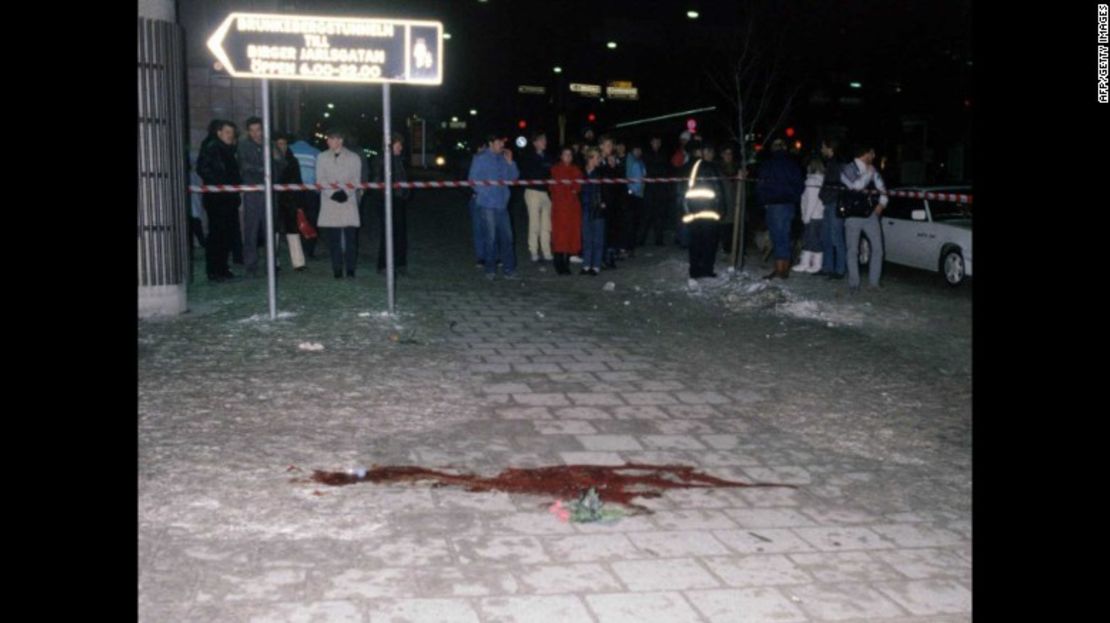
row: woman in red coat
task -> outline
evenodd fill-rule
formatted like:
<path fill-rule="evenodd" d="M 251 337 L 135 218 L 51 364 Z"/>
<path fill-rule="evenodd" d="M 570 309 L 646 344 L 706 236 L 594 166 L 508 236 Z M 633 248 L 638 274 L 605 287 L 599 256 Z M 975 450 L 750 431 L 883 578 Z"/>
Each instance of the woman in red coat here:
<path fill-rule="evenodd" d="M 574 154 L 570 147 L 563 147 L 559 162 L 551 168 L 551 177 L 558 182 L 550 187 L 552 206 L 551 220 L 552 224 L 551 246 L 554 257 L 554 264 L 557 274 L 570 275 L 569 257 L 580 253 L 582 236 L 581 230 L 582 222 L 582 210 L 579 198 L 581 187 L 579 183 L 564 183 L 560 180 L 577 180 L 585 177 L 580 168 L 573 163 Z"/>

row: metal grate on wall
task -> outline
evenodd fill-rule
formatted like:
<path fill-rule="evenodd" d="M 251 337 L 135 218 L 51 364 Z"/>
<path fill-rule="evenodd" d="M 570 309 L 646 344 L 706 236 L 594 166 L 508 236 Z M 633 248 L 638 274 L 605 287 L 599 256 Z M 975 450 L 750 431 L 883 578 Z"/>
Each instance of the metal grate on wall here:
<path fill-rule="evenodd" d="M 168 22 L 138 18 L 138 191 L 138 282 L 140 287 L 184 284 L 187 278 L 189 250 L 184 143 L 185 122 L 184 93 L 183 31 L 180 26 Z"/>

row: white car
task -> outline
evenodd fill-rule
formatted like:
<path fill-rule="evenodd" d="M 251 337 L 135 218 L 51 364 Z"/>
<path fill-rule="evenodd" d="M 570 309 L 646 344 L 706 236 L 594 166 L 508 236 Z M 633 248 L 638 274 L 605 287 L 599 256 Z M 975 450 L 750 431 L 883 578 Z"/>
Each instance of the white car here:
<path fill-rule="evenodd" d="M 880 217 L 884 246 L 884 261 L 940 273 L 949 285 L 956 286 L 972 275 L 972 220 L 970 204 L 936 198 L 930 199 L 889 196 L 889 202 Z M 971 195 L 971 187 L 950 187 L 893 188 L 900 191 L 959 194 Z M 867 264 L 870 258 L 870 244 L 865 235 L 860 235 L 860 264 Z"/>

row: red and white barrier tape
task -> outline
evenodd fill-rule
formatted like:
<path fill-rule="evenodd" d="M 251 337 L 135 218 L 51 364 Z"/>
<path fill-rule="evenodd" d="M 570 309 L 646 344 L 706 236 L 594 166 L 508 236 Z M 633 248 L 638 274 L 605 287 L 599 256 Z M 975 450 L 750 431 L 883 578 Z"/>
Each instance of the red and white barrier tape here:
<path fill-rule="evenodd" d="M 663 178 L 648 178 L 607 178 L 564 180 L 515 180 L 435 181 L 396 182 L 391 185 L 395 188 L 464 188 L 480 186 L 534 186 L 538 184 L 556 185 L 587 184 L 671 183 L 678 182 L 689 182 L 687 177 Z M 872 194 L 885 194 L 889 196 L 954 202 L 971 205 L 973 201 L 973 195 L 967 194 L 929 192 L 923 191 L 889 191 L 867 190 Z M 345 184 L 272 184 L 274 191 L 385 189 L 385 183 L 368 182 L 356 184 L 351 183 Z M 201 193 L 220 192 L 258 192 L 264 190 L 264 184 L 252 185 L 192 185 L 188 187 L 189 192 Z M 699 181 L 718 180 L 741 180 L 744 176 L 699 178 Z"/>

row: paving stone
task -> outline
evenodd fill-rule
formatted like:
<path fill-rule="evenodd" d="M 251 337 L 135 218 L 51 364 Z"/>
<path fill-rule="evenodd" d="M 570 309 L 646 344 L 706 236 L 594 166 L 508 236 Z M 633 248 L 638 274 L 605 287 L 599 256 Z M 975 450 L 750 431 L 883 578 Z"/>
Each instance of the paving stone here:
<path fill-rule="evenodd" d="M 620 397 L 613 393 L 567 393 L 567 397 L 576 405 L 587 406 L 619 406 L 624 404 Z"/>
<path fill-rule="evenodd" d="M 698 588 L 715 588 L 721 584 L 703 567 L 691 558 L 673 558 L 662 560 L 623 561 L 611 563 L 611 567 L 624 584 L 632 591 L 679 590 Z"/>
<path fill-rule="evenodd" d="M 907 612 L 873 588 L 865 584 L 810 584 L 789 587 L 790 594 L 799 598 L 799 607 L 811 617 L 821 621 L 843 621 L 904 616 Z"/>
<path fill-rule="evenodd" d="M 686 591 L 686 597 L 712 623 L 764 622 L 787 623 L 805 623 L 808 619 L 801 610 L 775 588 L 757 588 L 705 590 Z"/>
<path fill-rule="evenodd" d="M 796 466 L 754 467 L 744 467 L 744 472 L 754 481 L 760 482 L 802 485 L 812 484 L 812 478 L 804 468 Z"/>
<path fill-rule="evenodd" d="M 667 414 L 657 407 L 653 406 L 623 406 L 619 407 L 613 407 L 611 410 L 614 418 L 623 419 L 665 420 L 669 418 Z"/>
<path fill-rule="evenodd" d="M 712 423 L 702 421 L 690 420 L 668 420 L 653 422 L 652 425 L 659 434 L 675 434 L 696 435 L 703 440 L 705 435 L 715 435 L 716 429 Z M 710 444 L 707 445 L 714 447 Z"/>
<path fill-rule="evenodd" d="M 789 584 L 804 584 L 813 582 L 813 578 L 787 557 L 783 555 L 752 555 L 740 557 L 719 557 L 703 558 L 702 562 L 727 585 L 733 587 L 771 586 Z"/>
<path fill-rule="evenodd" d="M 732 401 L 728 397 L 713 391 L 694 392 L 684 391 L 675 392 L 675 396 L 682 403 L 693 405 L 706 404 L 726 404 Z"/>
<path fill-rule="evenodd" d="M 644 557 L 671 558 L 698 556 L 712 556 L 727 555 L 731 552 L 709 532 L 682 531 L 678 532 L 670 531 L 668 532 L 654 532 L 632 533 L 628 537 Z"/>
<path fill-rule="evenodd" d="M 690 435 L 644 435 L 640 438 L 646 448 L 663 449 L 688 450 L 701 450 L 705 449 L 703 445 Z"/>
<path fill-rule="evenodd" d="M 328 601 L 298 602 L 282 602 L 264 605 L 265 612 L 252 613 L 248 620 L 253 623 L 363 623 L 364 619 L 362 609 L 356 602 L 340 600 L 330 600 Z"/>
<path fill-rule="evenodd" d="M 451 550 L 445 538 L 417 535 L 394 535 L 385 539 L 369 541 L 361 546 L 364 559 L 380 567 L 405 567 L 451 564 Z"/>
<path fill-rule="evenodd" d="M 667 530 L 726 530 L 736 528 L 736 524 L 732 521 L 722 511 L 712 510 L 693 509 L 689 510 L 668 511 L 656 513 L 653 517 L 653 521 L 662 529 Z"/>
<path fill-rule="evenodd" d="M 575 534 L 572 524 L 559 521 L 555 515 L 548 513 L 547 508 L 552 501 L 534 496 L 527 496 L 528 500 L 525 505 L 526 512 L 518 512 L 496 517 L 489 522 L 489 528 L 493 533 L 506 534 L 541 535 L 564 534 Z"/>
<path fill-rule="evenodd" d="M 892 600 L 913 614 L 923 616 L 954 613 L 971 613 L 971 592 L 957 581 L 949 579 L 931 579 L 879 584 L 875 587 Z"/>
<path fill-rule="evenodd" d="M 876 533 L 864 527 L 857 527 L 843 526 L 841 527 L 817 527 L 799 528 L 793 529 L 802 539 L 812 544 L 816 549 L 824 551 L 863 550 L 886 549 L 894 548 L 893 544 Z"/>
<path fill-rule="evenodd" d="M 323 593 L 324 599 L 372 599 L 392 597 L 415 597 L 414 577 L 409 569 L 398 568 L 376 569 L 349 569 L 334 573 L 321 570 L 313 573 L 319 575 L 325 588 Z"/>
<path fill-rule="evenodd" d="M 731 549 L 741 554 L 774 553 L 805 552 L 813 551 L 814 547 L 803 540 L 790 529 L 775 529 L 761 528 L 744 530 L 722 530 L 714 531 L 714 536 Z"/>
<path fill-rule="evenodd" d="M 830 583 L 868 583 L 900 580 L 904 579 L 891 566 L 877 559 L 868 552 L 841 552 L 839 553 L 797 553 L 789 556 L 798 566 L 813 575 L 819 582 Z"/>
<path fill-rule="evenodd" d="M 552 412 L 546 407 L 508 407 L 496 409 L 497 416 L 507 419 L 532 420 L 545 420 L 553 418 Z"/>
<path fill-rule="evenodd" d="M 668 405 L 677 403 L 675 398 L 668 393 L 660 392 L 625 392 L 620 395 L 629 405 L 639 406 L 652 405 Z"/>
<path fill-rule="evenodd" d="M 612 416 L 607 412 L 601 409 L 594 407 L 569 407 L 569 408 L 554 409 L 555 416 L 562 419 L 599 420 L 610 419 Z"/>
<path fill-rule="evenodd" d="M 538 357 L 532 357 L 530 363 L 523 363 L 513 364 L 513 368 L 516 372 L 524 374 L 544 374 L 561 372 L 563 369 L 558 363 L 552 362 L 537 362 Z"/>
<path fill-rule="evenodd" d="M 588 562 L 621 560 L 635 558 L 641 555 L 637 548 L 632 542 L 627 535 L 618 533 L 612 534 L 595 534 L 560 537 L 552 537 L 542 539 L 543 546 L 550 555 L 551 559 L 560 562 Z"/>
<path fill-rule="evenodd" d="M 560 393 L 532 393 L 530 394 L 512 394 L 513 400 L 520 404 L 532 406 L 561 407 L 569 405 L 566 396 Z"/>
<path fill-rule="evenodd" d="M 482 391 L 491 394 L 504 394 L 527 393 L 532 391 L 528 385 L 523 383 L 496 383 L 483 386 Z"/>
<path fill-rule="evenodd" d="M 614 592 L 623 590 L 621 583 L 600 564 L 584 564 L 558 565 L 547 565 L 522 569 L 516 573 L 523 591 L 540 594 Z"/>
<path fill-rule="evenodd" d="M 634 451 L 643 449 L 635 437 L 623 435 L 581 435 L 576 437 L 585 449 L 591 451 Z"/>
<path fill-rule="evenodd" d="M 947 577 L 967 577 L 971 571 L 971 563 L 952 549 L 930 549 L 902 549 L 871 552 L 872 557 L 889 565 L 905 576 L 911 579 L 925 579 Z"/>
<path fill-rule="evenodd" d="M 962 536 L 954 532 L 922 524 L 887 524 L 885 525 L 872 525 L 868 527 L 893 542 L 900 547 L 940 547 L 959 544 L 965 540 Z"/>
<path fill-rule="evenodd" d="M 591 609 L 596 615 L 599 623 L 701 623 L 702 619 L 683 597 L 680 593 L 659 592 L 659 593 L 630 593 L 601 595 L 587 595 L 585 599 Z"/>
<path fill-rule="evenodd" d="M 615 452 L 593 452 L 586 451 L 582 452 L 559 452 L 565 465 L 593 465 L 620 466 L 626 463 L 625 459 Z"/>
<path fill-rule="evenodd" d="M 520 591 L 520 587 L 515 577 L 503 565 L 491 565 L 470 564 L 463 566 L 450 566 L 419 568 L 412 570 L 422 595 L 463 597 L 514 594 Z"/>
<path fill-rule="evenodd" d="M 480 562 L 523 565 L 543 563 L 550 561 L 537 539 L 530 536 L 485 536 L 483 537 L 469 537 L 452 539 L 459 561 L 465 564 Z"/>
<path fill-rule="evenodd" d="M 481 623 L 478 614 L 467 601 L 460 599 L 411 599 L 372 604 L 370 608 L 370 623 Z"/>
<path fill-rule="evenodd" d="M 805 515 L 792 508 L 746 508 L 742 509 L 734 509 L 725 511 L 727 515 L 743 528 L 782 528 L 814 526 L 815 522 Z"/>
<path fill-rule="evenodd" d="M 556 420 L 552 421 L 536 421 L 534 424 L 538 433 L 544 435 L 593 435 L 599 432 L 593 425 L 586 421 L 568 420 Z"/>
<path fill-rule="evenodd" d="M 565 623 L 591 620 L 587 609 L 578 597 L 572 596 L 521 596 L 517 597 L 491 597 L 480 599 L 479 606 L 484 623 Z"/>

